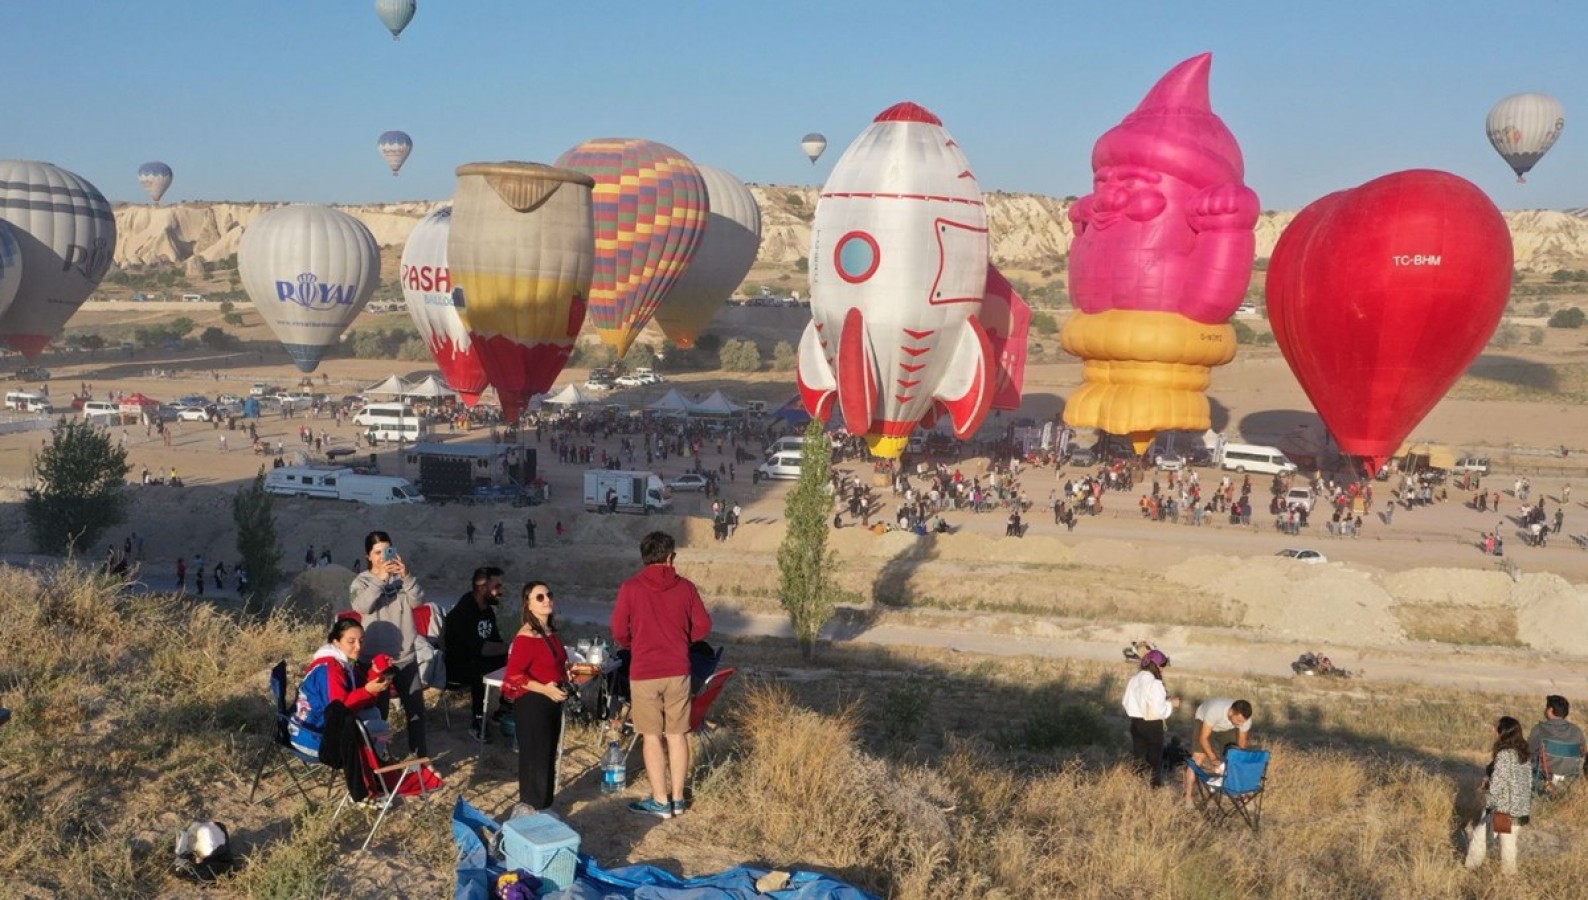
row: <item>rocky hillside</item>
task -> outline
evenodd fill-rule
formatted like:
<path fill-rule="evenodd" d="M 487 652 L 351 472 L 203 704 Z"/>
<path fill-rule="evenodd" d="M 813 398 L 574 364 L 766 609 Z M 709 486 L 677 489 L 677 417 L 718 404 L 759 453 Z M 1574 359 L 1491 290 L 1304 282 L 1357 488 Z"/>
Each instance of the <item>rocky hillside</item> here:
<path fill-rule="evenodd" d="M 210 263 L 236 253 L 243 229 L 262 213 L 280 204 L 248 203 L 194 203 L 155 208 L 145 205 L 123 205 L 115 210 L 120 235 L 115 262 L 122 267 L 186 264 L 193 256 Z M 1037 194 L 989 193 L 994 261 L 1004 266 L 1042 269 L 1067 252 L 1073 235 L 1066 213 L 1069 204 L 1062 200 Z M 1515 239 L 1517 268 L 1536 271 L 1588 266 L 1588 218 L 1568 212 L 1528 210 L 1505 213 Z M 751 186 L 763 210 L 763 240 L 759 265 L 790 268 L 808 254 L 811 219 L 818 189 L 812 186 Z M 401 246 L 416 222 L 440 203 L 418 201 L 343 208 L 368 224 L 381 246 Z M 1268 257 L 1280 234 L 1294 216 L 1293 212 L 1265 212 L 1257 226 L 1257 256 Z"/>

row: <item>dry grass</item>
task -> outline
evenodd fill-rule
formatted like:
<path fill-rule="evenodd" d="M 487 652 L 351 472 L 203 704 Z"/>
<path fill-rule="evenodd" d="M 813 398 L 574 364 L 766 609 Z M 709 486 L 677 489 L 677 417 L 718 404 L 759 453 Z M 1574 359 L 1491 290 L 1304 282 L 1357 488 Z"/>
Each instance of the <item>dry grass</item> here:
<path fill-rule="evenodd" d="M 1517 618 L 1515 608 L 1457 606 L 1453 605 L 1409 605 L 1401 604 L 1391 610 L 1409 639 L 1464 645 L 1523 646 L 1517 635 Z"/>

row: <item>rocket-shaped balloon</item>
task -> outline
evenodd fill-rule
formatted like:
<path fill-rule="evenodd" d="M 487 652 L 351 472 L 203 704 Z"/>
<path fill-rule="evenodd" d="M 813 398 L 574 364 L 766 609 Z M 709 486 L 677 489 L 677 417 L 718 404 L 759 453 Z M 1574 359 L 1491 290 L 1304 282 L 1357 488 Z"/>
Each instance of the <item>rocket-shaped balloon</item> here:
<path fill-rule="evenodd" d="M 1211 56 L 1203 54 L 1178 64 L 1153 87 L 1134 112 L 1100 138 L 1093 149 L 1094 190 L 1069 210 L 1076 234 L 1070 252 L 1070 292 L 1077 310 L 1060 333 L 1064 350 L 1085 360 L 1084 385 L 1065 405 L 1065 422 L 1131 437 L 1138 452 L 1144 451 L 1157 431 L 1210 428 L 1210 405 L 1204 392 L 1211 382 L 1211 367 L 1229 362 L 1235 354 L 1235 334 L 1227 323 L 1246 292 L 1255 253 L 1254 227 L 1259 214 L 1258 198 L 1245 184 L 1242 154 L 1234 136 L 1210 107 L 1208 84 Z"/>
<path fill-rule="evenodd" d="M 960 438 L 972 435 L 984 420 L 999 384 L 997 357 L 980 317 L 989 282 L 987 217 L 981 192 L 963 153 L 935 115 L 908 101 L 884 110 L 848 148 L 822 190 L 814 215 L 811 255 L 812 321 L 802 337 L 798 353 L 798 383 L 803 402 L 814 417 L 829 419 L 837 399 L 847 430 L 865 436 L 874 455 L 899 457 L 917 423 L 930 424 L 947 414 Z"/>

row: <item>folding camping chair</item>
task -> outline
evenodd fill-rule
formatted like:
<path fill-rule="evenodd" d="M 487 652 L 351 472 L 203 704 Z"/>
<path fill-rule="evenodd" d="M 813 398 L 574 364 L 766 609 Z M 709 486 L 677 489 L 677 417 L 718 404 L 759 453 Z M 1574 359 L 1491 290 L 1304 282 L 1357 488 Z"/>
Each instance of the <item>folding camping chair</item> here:
<path fill-rule="evenodd" d="M 708 720 L 708 714 L 727 684 L 736 675 L 736 668 L 728 667 L 715 672 L 705 680 L 700 689 L 691 699 L 689 734 L 697 736 L 701 747 L 701 755 L 710 763 L 715 763 L 711 751 L 716 726 Z M 635 731 L 625 749 L 625 756 L 631 753 L 641 736 Z"/>
<path fill-rule="evenodd" d="M 370 769 L 366 781 L 371 787 L 369 795 L 379 806 L 379 812 L 361 848 L 366 850 L 389 812 L 398 795 L 402 793 L 404 785 L 412 778 L 419 788 L 420 795 L 427 803 L 431 792 L 427 776 L 436 777 L 426 768 L 431 761 L 429 757 L 414 757 Z M 367 759 L 382 762 L 382 758 L 376 749 L 376 744 L 364 722 L 356 719 Z M 339 817 L 343 809 L 356 804 L 351 796 L 345 793 L 333 816 L 333 820 Z M 389 773 L 400 773 L 393 779 L 386 778 Z"/>
<path fill-rule="evenodd" d="M 1543 739 L 1536 755 L 1534 768 L 1536 793 L 1552 797 L 1562 797 L 1583 774 L 1584 760 L 1582 744 Z"/>
<path fill-rule="evenodd" d="M 253 803 L 262 779 L 285 771 L 300 794 L 312 805 L 313 799 L 303 783 L 305 777 L 313 784 L 318 780 L 325 780 L 328 800 L 336 782 L 336 770 L 321 766 L 318 759 L 301 752 L 292 746 L 288 728 L 292 714 L 287 699 L 287 663 L 282 659 L 271 671 L 269 681 L 274 707 L 274 727 L 270 742 L 261 752 L 253 781 L 249 800 Z M 276 798 L 289 789 L 283 788 L 257 801 L 263 802 Z M 266 771 L 273 759 L 279 760 L 275 766 Z"/>
<path fill-rule="evenodd" d="M 1232 747 L 1225 753 L 1225 767 L 1222 775 L 1208 772 L 1191 760 L 1185 762 L 1195 776 L 1194 802 L 1196 807 L 1212 823 L 1218 824 L 1238 816 L 1255 832 L 1260 828 L 1263 795 L 1266 787 L 1266 775 L 1270 754 L 1268 750 L 1254 750 Z"/>

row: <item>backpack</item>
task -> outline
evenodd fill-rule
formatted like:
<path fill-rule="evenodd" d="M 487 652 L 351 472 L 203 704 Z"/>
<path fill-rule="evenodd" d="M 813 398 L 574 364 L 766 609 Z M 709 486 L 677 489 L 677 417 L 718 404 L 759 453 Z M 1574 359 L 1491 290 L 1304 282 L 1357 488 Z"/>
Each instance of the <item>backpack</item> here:
<path fill-rule="evenodd" d="M 420 605 L 413 612 L 415 626 L 418 637 L 415 643 L 415 651 L 419 681 L 424 686 L 444 689 L 447 685 L 447 676 L 444 653 L 444 617 L 439 607 L 433 602 Z"/>

